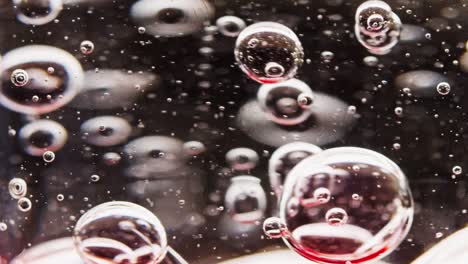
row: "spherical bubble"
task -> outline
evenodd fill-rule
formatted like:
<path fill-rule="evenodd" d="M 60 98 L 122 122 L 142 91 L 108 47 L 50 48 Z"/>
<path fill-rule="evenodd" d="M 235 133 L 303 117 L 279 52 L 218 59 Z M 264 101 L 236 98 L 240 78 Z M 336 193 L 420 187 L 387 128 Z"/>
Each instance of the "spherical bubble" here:
<path fill-rule="evenodd" d="M 80 45 L 80 50 L 83 54 L 87 55 L 91 54 L 94 50 L 94 43 L 88 40 L 84 40 L 86 41 L 82 41 Z"/>
<path fill-rule="evenodd" d="M 29 79 L 29 77 L 26 71 L 21 69 L 17 69 L 12 72 L 10 80 L 16 86 L 20 87 L 24 86 L 28 83 Z"/>
<path fill-rule="evenodd" d="M 263 223 L 263 230 L 266 235 L 271 238 L 280 238 L 285 235 L 287 230 L 285 225 L 283 221 L 281 221 L 281 219 L 277 217 L 268 217 Z"/>
<path fill-rule="evenodd" d="M 43 160 L 48 163 L 53 162 L 55 159 L 55 153 L 51 151 L 45 151 L 43 154 Z"/>
<path fill-rule="evenodd" d="M 314 100 L 313 94 L 306 93 L 302 93 L 298 96 L 297 100 L 298 104 L 301 108 L 305 108 L 305 109 L 309 108 L 313 104 L 313 100 Z"/>
<path fill-rule="evenodd" d="M 287 80 L 293 77 L 303 62 L 304 53 L 301 43 L 295 33 L 284 25 L 273 22 L 260 22 L 249 26 L 240 33 L 236 41 L 235 56 L 240 68 L 251 78 L 256 81 L 262 83 L 274 83 Z"/>
<path fill-rule="evenodd" d="M 109 153 L 105 153 L 102 158 L 103 158 L 104 163 L 109 166 L 111 166 L 115 165 L 119 163 L 121 159 L 121 157 L 118 153 L 112 152 L 107 152 Z"/>
<path fill-rule="evenodd" d="M 109 263 L 129 263 L 142 264 L 159 263 L 164 259 L 167 249 L 167 239 L 165 229 L 157 217 L 152 213 L 143 207 L 129 202 L 114 201 L 105 203 L 97 206 L 91 209 L 80 218 L 75 227 L 73 236 L 76 248 L 84 261 L 88 263 L 100 264 Z"/>
<path fill-rule="evenodd" d="M 88 143 L 97 146 L 112 146 L 120 144 L 126 142 L 131 133 L 132 129 L 129 123 L 124 119 L 119 117 L 111 116 L 99 116 L 88 120 L 82 124 L 80 129 L 83 139 Z"/>
<path fill-rule="evenodd" d="M 196 156 L 202 154 L 206 149 L 205 145 L 202 142 L 198 141 L 189 141 L 184 143 L 183 147 L 186 154 L 192 156 Z"/>
<path fill-rule="evenodd" d="M 257 166 L 259 159 L 258 153 L 249 148 L 236 148 L 229 150 L 226 154 L 226 161 L 233 170 L 242 171 L 246 171 L 254 169 Z"/>
<path fill-rule="evenodd" d="M 6 223 L 2 222 L 0 222 L 0 232 L 6 231 L 8 229 L 8 225 L 7 227 Z"/>
<path fill-rule="evenodd" d="M 231 184 L 227 190 L 225 197 L 225 206 L 227 211 L 236 222 L 245 223 L 252 223 L 263 218 L 267 207 L 266 195 L 260 183 L 260 179 L 252 176 L 237 176 L 231 179 Z"/>
<path fill-rule="evenodd" d="M 64 127 L 60 124 L 54 121 L 50 120 L 39 120 L 26 124 L 19 132 L 19 140 L 25 152 L 33 156 L 41 156 L 47 151 L 51 151 L 55 152 L 59 150 L 64 146 L 66 142 L 68 137 L 67 132 Z"/>
<path fill-rule="evenodd" d="M 320 152 L 323 150 L 319 147 L 310 143 L 302 142 L 292 142 L 284 145 L 275 150 L 269 160 L 268 173 L 271 187 L 276 194 L 278 198 L 280 197 L 282 190 L 286 177 L 292 168 L 305 158 Z"/>
<path fill-rule="evenodd" d="M 29 198 L 23 197 L 19 199 L 17 203 L 18 207 L 19 210 L 23 212 L 27 212 L 28 211 L 32 208 L 32 204 Z"/>
<path fill-rule="evenodd" d="M 389 5 L 384 2 L 377 0 L 372 0 L 365 2 L 358 7 L 355 18 L 356 22 L 355 27 L 355 33 L 359 42 L 370 52 L 374 54 L 380 55 L 388 53 L 397 43 L 402 29 L 402 24 L 400 19 L 391 9 Z"/>
<path fill-rule="evenodd" d="M 220 33 L 226 36 L 233 37 L 237 37 L 240 33 L 246 26 L 245 22 L 241 19 L 239 17 L 233 16 L 225 16 L 218 18 L 216 22 L 216 25 Z"/>
<path fill-rule="evenodd" d="M 34 25 L 41 25 L 46 24 L 50 22 L 56 18 L 60 13 L 62 9 L 63 5 L 62 0 L 13 0 L 13 4 L 16 11 L 18 20 L 25 24 Z"/>
<path fill-rule="evenodd" d="M 25 114 L 37 115 L 51 112 L 65 105 L 72 100 L 81 88 L 83 83 L 83 72 L 80 64 L 72 55 L 65 51 L 54 47 L 41 45 L 31 45 L 22 47 L 9 51 L 0 62 L 0 72 L 2 78 L 0 96 L 0 103 L 8 109 Z M 27 72 L 29 79 L 27 83 L 20 87 L 11 82 L 12 73 L 17 69 L 22 69 Z M 53 73 L 48 72 L 49 66 L 55 69 Z"/>
<path fill-rule="evenodd" d="M 413 216 L 413 203 L 411 193 L 405 176 L 399 167 L 385 156 L 370 150 L 352 147 L 340 147 L 326 150 L 305 159 L 291 170 L 285 184 L 280 205 L 280 218 L 287 230 L 283 238 L 285 242 L 301 255 L 317 263 L 360 263 L 381 258 L 393 251 L 405 237 L 411 225 Z M 318 199 L 317 190 L 320 194 L 330 195 L 321 203 L 308 202 Z M 360 199 L 353 199 L 357 194 Z"/>
<path fill-rule="evenodd" d="M 456 175 L 460 175 L 462 172 L 463 171 L 461 166 L 457 165 L 453 167 L 452 170 L 453 174 Z"/>
<path fill-rule="evenodd" d="M 442 83 L 437 84 L 437 87 L 436 88 L 438 93 L 442 95 L 446 95 L 450 93 L 451 88 L 449 83 L 445 82 L 440 82 Z"/>
<path fill-rule="evenodd" d="M 280 83 L 270 84 L 263 84 L 260 88 L 257 94 L 257 100 L 262 108 L 271 120 L 280 125 L 296 125 L 305 121 L 312 113 L 309 109 L 309 107 L 305 107 L 304 104 L 299 101 L 299 97 L 303 98 L 304 96 L 308 99 L 313 98 L 313 94 L 311 88 L 303 82 L 297 79 L 291 79 Z"/>
<path fill-rule="evenodd" d="M 132 6 L 130 14 L 131 18 L 139 25 L 145 27 L 146 33 L 157 36 L 172 37 L 182 36 L 191 34 L 201 30 L 203 28 L 204 22 L 208 21 L 214 16 L 214 9 L 208 1 L 204 0 L 182 0 L 160 1 L 155 2 L 152 0 L 139 0 Z"/>
<path fill-rule="evenodd" d="M 9 181 L 8 188 L 10 195 L 15 199 L 19 199 L 25 196 L 27 192 L 27 184 L 23 179 L 19 178 L 13 178 L 13 179 Z"/>

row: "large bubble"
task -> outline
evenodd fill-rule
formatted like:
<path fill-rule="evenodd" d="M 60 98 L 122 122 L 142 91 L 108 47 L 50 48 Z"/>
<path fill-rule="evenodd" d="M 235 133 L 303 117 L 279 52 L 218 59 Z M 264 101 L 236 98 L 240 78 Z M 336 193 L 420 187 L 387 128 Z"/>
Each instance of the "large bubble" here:
<path fill-rule="evenodd" d="M 212 18 L 214 11 L 210 3 L 204 0 L 179 0 L 163 1 L 141 0 L 133 4 L 130 14 L 135 23 L 144 27 L 146 33 L 156 36 L 173 37 L 188 35 L 199 31 L 203 28 L 204 22 L 208 21 Z"/>
<path fill-rule="evenodd" d="M 87 263 L 94 264 L 117 263 L 152 264 L 161 262 L 165 257 L 167 249 L 167 241 L 166 232 L 163 226 L 157 217 L 145 208 L 133 203 L 116 201 L 102 204 L 91 209 L 80 218 L 75 227 L 74 232 L 74 239 L 77 250 L 81 256 Z"/>
<path fill-rule="evenodd" d="M 50 22 L 56 18 L 60 13 L 63 5 L 62 0 L 13 0 L 13 4 L 16 12 L 18 20 L 25 24 L 34 25 L 41 25 L 46 24 Z"/>
<path fill-rule="evenodd" d="M 30 155 L 39 157 L 44 155 L 48 151 L 56 152 L 62 148 L 65 144 L 67 140 L 68 136 L 67 130 L 59 123 L 51 120 L 46 120 L 44 119 L 31 122 L 22 127 L 18 135 L 20 143 L 23 147 L 24 151 Z"/>
<path fill-rule="evenodd" d="M 0 103 L 10 110 L 25 114 L 37 115 L 51 112 L 65 105 L 72 100 L 82 87 L 83 83 L 83 71 L 81 65 L 72 55 L 65 51 L 51 46 L 37 45 L 31 45 L 22 47 L 9 51 L 0 62 L 1 82 Z M 17 69 L 21 69 L 27 72 L 28 82 L 20 87 L 11 82 L 12 73 Z"/>
<path fill-rule="evenodd" d="M 319 263 L 358 263 L 380 259 L 394 250 L 404 238 L 408 232 L 412 222 L 413 214 L 413 201 L 406 177 L 398 166 L 383 155 L 370 150 L 352 147 L 341 147 L 327 150 L 305 159 L 292 169 L 286 181 L 280 205 L 280 218 L 270 218 L 264 225 L 267 234 L 279 234 L 293 249 L 306 258 Z"/>
<path fill-rule="evenodd" d="M 249 26 L 240 33 L 236 41 L 235 56 L 240 68 L 252 79 L 261 83 L 274 83 L 286 80 L 295 76 L 303 61 L 304 54 L 302 45 L 297 36 L 291 29 L 281 24 L 274 22 L 260 22 Z"/>
<path fill-rule="evenodd" d="M 305 83 L 297 79 L 291 79 L 280 83 L 270 84 L 263 84 L 260 88 L 257 94 L 257 99 L 260 105 L 267 115 L 268 115 L 269 119 L 280 125 L 296 125 L 305 121 L 311 114 L 310 107 L 303 107 L 300 102 L 300 97 L 306 95 L 310 98 L 313 98 L 313 94 L 311 88 Z"/>

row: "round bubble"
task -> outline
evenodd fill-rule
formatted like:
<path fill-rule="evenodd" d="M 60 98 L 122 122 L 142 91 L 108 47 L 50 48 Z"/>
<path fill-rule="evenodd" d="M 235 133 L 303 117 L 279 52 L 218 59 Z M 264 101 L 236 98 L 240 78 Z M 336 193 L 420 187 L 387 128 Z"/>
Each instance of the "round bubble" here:
<path fill-rule="evenodd" d="M 19 178 L 15 178 L 11 179 L 8 185 L 8 189 L 11 196 L 15 199 L 19 199 L 25 196 L 27 192 L 27 184 L 23 179 Z"/>
<path fill-rule="evenodd" d="M 308 98 L 313 98 L 313 94 L 311 88 L 305 83 L 297 79 L 291 79 L 280 83 L 268 84 L 263 84 L 260 88 L 257 94 L 257 99 L 264 112 L 268 115 L 269 119 L 280 125 L 296 125 L 301 123 L 308 119 L 312 112 L 308 108 L 303 106 L 298 99 L 306 94 Z"/>
<path fill-rule="evenodd" d="M 316 145 L 304 142 L 293 142 L 284 145 L 276 149 L 271 156 L 269 160 L 268 171 L 269 178 L 271 187 L 279 199 L 282 192 L 283 185 L 285 181 L 286 177 L 292 168 L 296 166 L 299 162 L 306 158 L 310 156 L 318 153 L 322 151 L 322 149 Z"/>
<path fill-rule="evenodd" d="M 190 156 L 196 156 L 201 154 L 206 151 L 206 147 L 205 146 L 202 142 L 198 141 L 188 141 L 184 143 L 183 147 L 186 154 Z"/>
<path fill-rule="evenodd" d="M 13 71 L 11 75 L 11 81 L 14 85 L 19 87 L 24 86 L 28 83 L 29 79 L 27 72 L 21 69 L 17 69 Z"/>
<path fill-rule="evenodd" d="M 303 63 L 304 54 L 302 45 L 297 36 L 291 29 L 281 24 L 274 22 L 260 22 L 246 27 L 239 35 L 236 42 L 235 53 L 235 57 L 241 69 L 252 79 L 261 83 L 274 83 L 287 80 L 295 76 L 298 70 Z"/>
<path fill-rule="evenodd" d="M 157 217 L 152 213 L 143 207 L 129 202 L 113 201 L 96 206 L 83 215 L 76 224 L 73 235 L 76 248 L 83 260 L 89 263 L 101 264 L 108 263 L 128 263 L 145 264 L 160 263 L 165 257 L 167 250 L 167 241 L 166 232 L 163 226 Z"/>
<path fill-rule="evenodd" d="M 252 176 L 237 176 L 231 179 L 231 184 L 227 190 L 225 197 L 225 205 L 227 212 L 236 222 L 245 223 L 253 223 L 262 219 L 264 216 L 267 206 L 266 195 L 260 183 L 260 179 Z"/>
<path fill-rule="evenodd" d="M 63 6 L 62 0 L 13 0 L 13 4 L 17 15 L 18 20 L 25 24 L 34 25 L 41 25 L 46 24 L 57 18 L 61 11 Z"/>
<path fill-rule="evenodd" d="M 359 42 L 373 54 L 382 55 L 387 53 L 397 44 L 402 28 L 402 24 L 400 19 L 391 9 L 389 5 L 382 1 L 375 0 L 365 2 L 358 7 L 355 17 L 356 22 L 355 27 L 355 33 Z"/>
<path fill-rule="evenodd" d="M 83 54 L 87 55 L 91 54 L 94 50 L 94 43 L 88 40 L 84 40 L 86 41 L 82 41 L 80 45 L 80 50 Z"/>
<path fill-rule="evenodd" d="M 233 170 L 242 171 L 246 171 L 254 169 L 257 166 L 259 159 L 258 153 L 249 148 L 236 148 L 229 150 L 226 154 L 226 161 Z"/>
<path fill-rule="evenodd" d="M 81 91 L 71 103 L 71 106 L 81 109 L 111 109 L 128 107 L 142 95 L 147 92 L 157 87 L 161 80 L 155 75 L 147 73 L 129 74 L 119 70 L 103 69 L 98 72 L 92 71 L 87 71 L 84 76 L 85 83 Z"/>
<path fill-rule="evenodd" d="M 50 120 L 38 120 L 27 124 L 20 129 L 19 134 L 19 140 L 22 146 L 24 151 L 30 155 L 39 157 L 43 155 L 46 151 L 50 151 L 55 152 L 61 149 L 65 144 L 67 140 L 68 136 L 66 129 L 60 124 L 54 121 Z"/>
<path fill-rule="evenodd" d="M 51 151 L 48 150 L 43 153 L 43 160 L 48 163 L 53 162 L 55 159 L 55 153 Z"/>
<path fill-rule="evenodd" d="M 413 217 L 413 201 L 406 177 L 398 166 L 386 157 L 376 152 L 366 149 L 351 147 L 342 147 L 329 149 L 305 159 L 292 169 L 285 184 L 280 204 L 280 218 L 287 230 L 283 238 L 296 252 L 309 259 L 318 263 L 357 263 L 380 259 L 394 250 L 405 237 L 409 230 Z M 321 202 L 317 200 L 317 190 L 326 190 L 330 198 Z M 357 194 L 360 199 L 352 199 Z"/>
<path fill-rule="evenodd" d="M 22 47 L 9 51 L 0 62 L 0 73 L 2 77 L 0 91 L 0 103 L 10 110 L 25 114 L 37 115 L 51 112 L 65 105 L 72 100 L 82 87 L 83 83 L 83 71 L 80 64 L 72 55 L 65 51 L 51 46 L 36 45 Z M 19 87 L 11 82 L 12 73 L 17 69 L 22 69 L 28 73 L 29 81 L 23 86 Z M 55 68 L 53 72 L 47 70 L 51 67 Z"/>
<path fill-rule="evenodd" d="M 129 123 L 124 119 L 119 117 L 113 116 L 99 116 L 88 120 L 82 124 L 80 129 L 83 139 L 88 143 L 97 146 L 112 146 L 120 144 L 126 142 L 131 133 L 132 129 Z"/>
<path fill-rule="evenodd" d="M 23 212 L 27 212 L 32 208 L 32 204 L 29 198 L 23 197 L 17 201 L 18 209 Z"/>
<path fill-rule="evenodd" d="M 216 22 L 216 25 L 220 33 L 226 36 L 231 37 L 237 37 L 240 33 L 246 26 L 245 22 L 240 18 L 235 16 L 224 16 L 219 18 L 218 18 Z"/>
<path fill-rule="evenodd" d="M 203 28 L 204 22 L 208 21 L 214 16 L 214 9 L 208 1 L 204 0 L 176 0 L 166 1 L 138 0 L 131 8 L 130 16 L 136 24 L 142 26 L 146 29 L 145 33 L 157 36 L 171 37 L 175 37 L 187 35 L 200 31 Z"/>

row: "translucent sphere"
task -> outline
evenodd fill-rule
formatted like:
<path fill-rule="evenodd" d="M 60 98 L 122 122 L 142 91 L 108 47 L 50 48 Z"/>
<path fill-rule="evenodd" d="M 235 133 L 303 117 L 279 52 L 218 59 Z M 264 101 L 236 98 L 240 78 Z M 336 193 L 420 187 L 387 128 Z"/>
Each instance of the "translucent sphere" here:
<path fill-rule="evenodd" d="M 152 264 L 161 262 L 165 257 L 167 249 L 167 239 L 165 229 L 157 217 L 145 208 L 133 203 L 116 201 L 102 204 L 91 209 L 80 218 L 75 227 L 73 236 L 76 248 L 84 261 L 89 264 L 121 263 L 122 264 L 130 263 L 137 264 Z"/>
<path fill-rule="evenodd" d="M 46 24 L 50 22 L 56 18 L 60 14 L 63 5 L 62 0 L 13 0 L 13 4 L 16 11 L 17 17 L 18 20 L 25 24 L 34 25 L 41 25 Z"/>
<path fill-rule="evenodd" d="M 19 178 L 14 178 L 12 179 L 11 179 L 8 185 L 8 189 L 10 194 L 12 198 L 17 199 L 19 199 L 25 196 L 27 192 L 27 184 L 23 179 Z"/>
<path fill-rule="evenodd" d="M 120 144 L 126 142 L 131 133 L 132 129 L 129 123 L 124 119 L 119 117 L 111 116 L 99 116 L 88 120 L 82 124 L 80 129 L 81 131 L 82 137 L 87 143 L 98 146 L 112 146 Z"/>
<path fill-rule="evenodd" d="M 86 41 L 82 41 L 80 45 L 80 50 L 83 54 L 87 55 L 91 54 L 94 50 L 94 43 L 88 40 L 84 40 Z"/>
<path fill-rule="evenodd" d="M 220 33 L 226 36 L 233 37 L 237 37 L 240 33 L 246 26 L 245 22 L 240 18 L 235 16 L 224 16 L 219 18 L 218 18 L 216 22 L 216 25 Z"/>
<path fill-rule="evenodd" d="M 270 84 L 263 84 L 260 88 L 257 94 L 257 99 L 261 107 L 271 120 L 280 125 L 296 125 L 301 123 L 308 119 L 312 112 L 309 107 L 305 107 L 297 98 L 307 95 L 308 98 L 313 98 L 313 93 L 310 87 L 305 83 L 297 79 L 291 79 L 280 83 Z"/>
<path fill-rule="evenodd" d="M 267 208 L 267 204 L 266 195 L 260 183 L 260 179 L 252 176 L 237 176 L 231 179 L 231 184 L 228 189 L 225 196 L 225 205 L 227 212 L 236 222 L 245 223 L 253 223 L 262 219 Z"/>
<path fill-rule="evenodd" d="M 304 142 L 292 142 L 284 145 L 276 149 L 271 156 L 269 160 L 268 171 L 269 178 L 272 189 L 274 191 L 278 198 L 280 197 L 286 177 L 292 168 L 296 166 L 299 162 L 306 158 L 310 156 L 318 153 L 322 151 L 322 149 L 316 145 Z"/>
<path fill-rule="evenodd" d="M 19 140 L 25 152 L 32 156 L 36 156 L 40 157 L 47 151 L 51 151 L 55 152 L 59 150 L 64 146 L 66 142 L 68 137 L 66 129 L 60 124 L 54 121 L 50 120 L 38 120 L 27 124 L 20 129 L 19 134 Z"/>
<path fill-rule="evenodd" d="M 355 33 L 359 42 L 372 53 L 380 55 L 388 53 L 391 49 L 391 48 L 397 44 L 402 28 L 402 24 L 400 19 L 391 9 L 389 5 L 382 1 L 376 0 L 373 0 L 362 3 L 357 9 L 355 18 L 356 22 L 355 27 Z"/>
<path fill-rule="evenodd" d="M 282 237 L 288 245 L 301 255 L 317 263 L 339 263 L 344 264 L 365 262 L 380 259 L 394 250 L 405 237 L 411 226 L 413 215 L 413 201 L 406 177 L 398 166 L 386 157 L 373 151 L 354 147 L 341 147 L 327 150 L 305 159 L 292 169 L 286 181 L 280 203 L 280 219 L 286 230 Z"/>
<path fill-rule="evenodd" d="M 260 22 L 246 27 L 239 35 L 236 42 L 235 53 L 235 57 L 241 69 L 252 79 L 261 83 L 274 83 L 287 80 L 295 76 L 299 68 L 302 64 L 304 55 L 302 45 L 295 33 L 287 27 L 281 24 L 273 22 Z"/>
<path fill-rule="evenodd" d="M 28 83 L 29 79 L 27 72 L 21 69 L 17 69 L 13 71 L 11 75 L 11 81 L 14 85 L 19 87 L 24 86 Z"/>
<path fill-rule="evenodd" d="M 81 88 L 83 83 L 83 71 L 80 64 L 72 55 L 65 51 L 51 46 L 35 45 L 21 47 L 10 51 L 8 51 L 0 62 L 1 85 L 0 90 L 0 103 L 7 108 L 13 111 L 25 114 L 37 115 L 51 112 L 65 105 L 72 100 Z M 12 74 L 16 69 L 21 69 L 25 71 L 29 77 L 29 81 L 19 86 L 12 82 Z M 53 66 L 54 70 L 51 74 L 48 68 Z"/>
<path fill-rule="evenodd" d="M 204 22 L 209 21 L 213 16 L 214 12 L 213 8 L 209 2 L 205 0 L 179 0 L 163 1 L 143 0 L 139 0 L 132 5 L 130 15 L 137 24 L 144 27 L 146 33 L 157 36 L 172 37 L 182 36 L 191 34 L 201 30 L 203 28 Z"/>
<path fill-rule="evenodd" d="M 226 154 L 226 161 L 233 170 L 240 171 L 246 171 L 254 169 L 257 165 L 259 161 L 259 157 L 256 151 L 253 150 L 249 148 L 236 148 L 229 150 Z"/>

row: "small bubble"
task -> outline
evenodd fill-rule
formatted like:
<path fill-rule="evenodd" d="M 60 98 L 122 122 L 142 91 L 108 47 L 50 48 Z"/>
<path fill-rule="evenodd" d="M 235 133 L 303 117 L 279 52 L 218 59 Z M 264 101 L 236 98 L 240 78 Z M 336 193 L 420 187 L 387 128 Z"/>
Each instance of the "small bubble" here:
<path fill-rule="evenodd" d="M 453 167 L 452 170 L 453 174 L 456 175 L 460 175 L 462 172 L 462 167 L 457 165 Z"/>
<path fill-rule="evenodd" d="M 56 70 L 52 67 L 48 67 L 47 70 L 47 71 L 49 74 L 53 74 L 55 71 Z"/>
<path fill-rule="evenodd" d="M 31 203 L 30 199 L 26 198 L 27 197 L 23 197 L 19 199 L 17 204 L 20 211 L 25 212 L 29 211 L 32 207 L 32 203 Z"/>
<path fill-rule="evenodd" d="M 393 145 L 393 149 L 398 150 L 402 147 L 401 146 L 399 143 L 394 143 Z"/>
<path fill-rule="evenodd" d="M 24 86 L 28 83 L 29 79 L 28 73 L 25 70 L 21 69 L 15 69 L 11 74 L 11 81 L 15 86 L 20 87 Z"/>
<path fill-rule="evenodd" d="M 355 114 L 356 112 L 356 107 L 354 105 L 350 105 L 348 108 L 348 114 Z"/>
<path fill-rule="evenodd" d="M 94 50 L 94 43 L 88 40 L 84 40 L 86 41 L 82 41 L 80 45 L 80 50 L 83 54 L 87 55 L 91 54 Z"/>
<path fill-rule="evenodd" d="M 443 233 L 441 232 L 437 232 L 435 235 L 436 238 L 441 238 L 443 235 Z"/>
<path fill-rule="evenodd" d="M 403 114 L 403 110 L 402 107 L 396 107 L 394 110 L 394 111 L 397 116 L 401 116 Z"/>
<path fill-rule="evenodd" d="M 280 218 L 276 217 L 268 217 L 263 223 L 263 230 L 266 235 L 270 238 L 281 238 L 286 232 L 286 227 L 284 223 L 282 222 Z"/>
<path fill-rule="evenodd" d="M 62 194 L 58 194 L 56 198 L 58 201 L 63 201 L 64 199 L 64 195 Z"/>
<path fill-rule="evenodd" d="M 313 103 L 313 101 L 314 99 L 312 94 L 304 93 L 300 93 L 297 99 L 298 105 L 302 108 L 309 108 Z"/>
<path fill-rule="evenodd" d="M 442 82 L 438 84 L 436 88 L 438 93 L 441 95 L 445 95 L 449 94 L 451 89 L 450 84 L 449 84 L 446 82 Z"/>
<path fill-rule="evenodd" d="M 144 27 L 138 27 L 138 33 L 140 34 L 144 34 L 146 32 L 146 28 Z"/>
<path fill-rule="evenodd" d="M 270 62 L 266 64 L 265 68 L 265 72 L 267 76 L 273 78 L 282 76 L 284 73 L 284 67 L 279 64 L 275 62 Z"/>
<path fill-rule="evenodd" d="M 359 194 L 354 193 L 353 195 L 352 193 L 352 199 L 355 200 L 359 200 L 360 198 Z"/>
<path fill-rule="evenodd" d="M 325 216 L 327 223 L 333 226 L 339 226 L 347 223 L 348 217 L 348 216 L 345 210 L 341 208 L 336 207 L 327 211 Z"/>
<path fill-rule="evenodd" d="M 0 231 L 2 232 L 7 230 L 8 228 L 9 227 L 5 224 L 7 223 L 1 222 L 0 223 Z"/>
<path fill-rule="evenodd" d="M 329 189 L 322 187 L 320 187 L 315 190 L 313 194 L 314 199 L 320 203 L 320 204 L 324 204 L 327 203 L 330 199 L 331 195 Z"/>
<path fill-rule="evenodd" d="M 95 174 L 94 175 L 90 175 L 92 176 L 90 177 L 92 182 L 98 182 L 100 180 L 100 176 Z"/>
<path fill-rule="evenodd" d="M 9 182 L 8 187 L 8 189 L 11 196 L 15 199 L 20 199 L 20 198 L 25 196 L 27 192 L 27 184 L 23 179 L 19 178 L 14 178 Z"/>
<path fill-rule="evenodd" d="M 53 162 L 55 158 L 55 153 L 51 151 L 45 151 L 43 154 L 43 160 L 48 163 Z"/>

